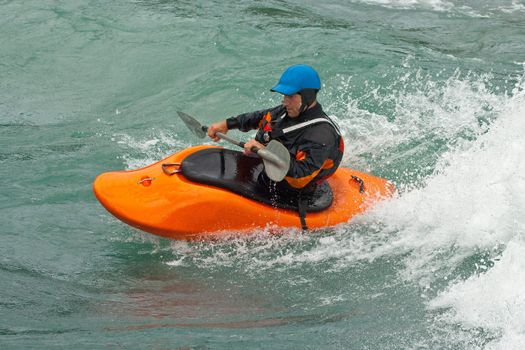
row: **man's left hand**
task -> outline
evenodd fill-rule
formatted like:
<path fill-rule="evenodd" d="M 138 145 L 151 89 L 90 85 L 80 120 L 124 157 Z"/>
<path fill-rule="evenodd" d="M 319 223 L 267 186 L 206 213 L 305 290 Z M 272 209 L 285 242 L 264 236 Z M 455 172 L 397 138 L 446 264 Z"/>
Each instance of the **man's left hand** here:
<path fill-rule="evenodd" d="M 250 150 L 254 147 L 255 147 L 260 150 L 265 148 L 265 146 L 257 141 L 252 139 L 246 142 L 244 148 L 244 154 L 248 155 L 253 154 L 252 150 Z"/>

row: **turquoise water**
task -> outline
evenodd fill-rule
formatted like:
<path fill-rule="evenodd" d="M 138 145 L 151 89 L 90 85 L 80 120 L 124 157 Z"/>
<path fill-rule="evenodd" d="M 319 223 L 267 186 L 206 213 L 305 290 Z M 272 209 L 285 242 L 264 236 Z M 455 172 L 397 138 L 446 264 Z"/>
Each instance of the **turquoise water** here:
<path fill-rule="evenodd" d="M 0 1 L 0 220 L 0 349 L 114 348 L 135 349 L 521 349 L 525 347 L 525 176 L 525 120 L 525 5 L 524 1 L 394 0 L 342 1 L 5 1 Z M 91 183 L 100 172 L 141 167 L 198 142 L 175 115 L 178 109 L 199 117 L 205 123 L 279 103 L 279 97 L 268 91 L 287 65 L 296 63 L 312 64 L 320 73 L 324 85 L 318 100 L 340 124 L 348 147 L 342 164 L 389 178 L 399 187 L 399 195 L 346 224 L 309 235 L 287 230 L 279 237 L 260 230 L 248 238 L 214 242 L 187 243 L 160 239 L 124 225 L 105 211 L 92 195 Z M 246 140 L 251 135 L 233 134 Z"/>

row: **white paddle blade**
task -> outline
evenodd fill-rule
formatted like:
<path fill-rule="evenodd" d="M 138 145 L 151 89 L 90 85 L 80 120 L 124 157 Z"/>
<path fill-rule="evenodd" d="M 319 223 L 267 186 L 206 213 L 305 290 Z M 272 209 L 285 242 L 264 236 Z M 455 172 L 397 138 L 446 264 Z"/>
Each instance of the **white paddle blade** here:
<path fill-rule="evenodd" d="M 265 172 L 270 179 L 277 182 L 282 181 L 288 172 L 290 164 L 290 154 L 288 150 L 279 142 L 275 140 L 271 140 L 268 144 L 264 149 L 258 151 L 257 153 L 263 160 Z"/>
<path fill-rule="evenodd" d="M 194 134 L 198 137 L 203 139 L 206 135 L 206 131 L 205 133 L 203 126 L 196 119 L 189 115 L 183 112 L 179 111 L 177 112 L 179 116 L 185 124 L 190 130 Z"/>

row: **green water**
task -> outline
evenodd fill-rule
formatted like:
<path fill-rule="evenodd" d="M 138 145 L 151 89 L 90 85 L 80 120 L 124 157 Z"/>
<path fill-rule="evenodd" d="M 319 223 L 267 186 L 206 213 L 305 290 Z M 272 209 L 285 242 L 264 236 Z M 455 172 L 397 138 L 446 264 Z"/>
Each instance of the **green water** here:
<path fill-rule="evenodd" d="M 525 3 L 521 1 L 398 0 L 366 1 L 8 1 L 0 1 L 0 349 L 145 349 L 518 349 L 525 346 L 524 300 L 516 291 L 525 279 L 524 199 L 523 190 L 524 126 Z M 157 238 L 126 226 L 106 212 L 92 194 L 91 183 L 102 172 L 143 166 L 198 142 L 175 115 L 181 109 L 209 123 L 237 114 L 278 104 L 281 98 L 268 91 L 285 68 L 294 63 L 308 63 L 318 70 L 324 85 L 318 99 L 342 127 L 347 147 L 343 164 L 390 179 L 400 188 L 400 197 L 349 223 L 309 235 L 291 231 L 278 236 L 256 231 L 252 237 L 218 242 L 185 243 Z M 233 133 L 246 141 L 251 135 Z M 496 284 L 502 292 L 489 292 Z"/>

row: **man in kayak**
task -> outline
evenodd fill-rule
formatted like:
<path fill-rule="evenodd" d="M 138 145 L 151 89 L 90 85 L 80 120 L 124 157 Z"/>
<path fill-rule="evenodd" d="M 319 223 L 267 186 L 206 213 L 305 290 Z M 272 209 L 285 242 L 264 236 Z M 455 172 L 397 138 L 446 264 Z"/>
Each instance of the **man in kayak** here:
<path fill-rule="evenodd" d="M 274 183 L 262 173 L 260 181 L 277 190 L 280 195 L 293 196 L 299 196 L 313 192 L 318 184 L 334 173 L 339 165 L 343 155 L 344 147 L 343 140 L 338 127 L 325 113 L 316 98 L 317 93 L 321 87 L 320 79 L 316 71 L 308 65 L 298 64 L 287 68 L 276 85 L 270 90 L 283 95 L 283 103 L 275 107 L 254 112 L 246 113 L 215 123 L 208 128 L 208 136 L 218 142 L 217 132 L 227 133 L 230 129 L 238 129 L 244 132 L 258 129 L 255 139 L 246 142 L 244 148 L 245 154 L 250 154 L 253 146 L 263 150 L 268 141 L 275 139 L 280 142 L 287 148 L 291 155 L 290 167 L 284 180 L 278 183 Z"/>

